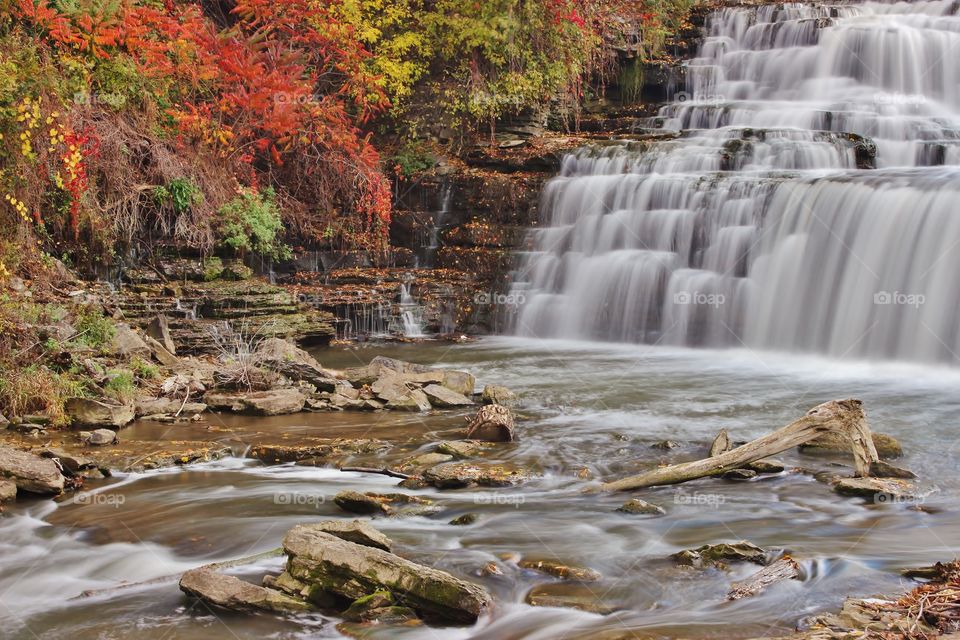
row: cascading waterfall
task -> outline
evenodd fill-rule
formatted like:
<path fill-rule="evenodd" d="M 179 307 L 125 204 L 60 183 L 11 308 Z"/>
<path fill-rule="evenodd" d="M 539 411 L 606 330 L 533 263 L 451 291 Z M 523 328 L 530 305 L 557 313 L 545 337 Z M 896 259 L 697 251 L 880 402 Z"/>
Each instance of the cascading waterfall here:
<path fill-rule="evenodd" d="M 513 317 L 514 332 L 522 335 L 717 347 L 736 346 L 821 353 L 843 357 L 955 362 L 960 351 L 960 288 L 954 284 L 960 268 L 960 128 L 960 20 L 954 0 L 814 6 L 793 4 L 721 9 L 710 18 L 698 57 L 688 62 L 687 88 L 650 123 L 662 131 L 643 140 L 591 146 L 565 157 L 560 174 L 543 190 L 541 228 L 530 233 L 533 250 L 522 255 L 513 285 L 526 301 Z"/>

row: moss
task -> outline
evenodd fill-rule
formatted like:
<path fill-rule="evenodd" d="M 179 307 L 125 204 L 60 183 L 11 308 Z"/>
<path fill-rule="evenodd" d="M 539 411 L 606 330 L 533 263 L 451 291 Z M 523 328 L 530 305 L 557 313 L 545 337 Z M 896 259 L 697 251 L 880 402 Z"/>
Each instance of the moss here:
<path fill-rule="evenodd" d="M 224 266 L 222 260 L 218 257 L 214 256 L 205 260 L 203 264 L 203 271 L 202 273 L 203 281 L 208 282 L 218 279 L 224 273 Z"/>

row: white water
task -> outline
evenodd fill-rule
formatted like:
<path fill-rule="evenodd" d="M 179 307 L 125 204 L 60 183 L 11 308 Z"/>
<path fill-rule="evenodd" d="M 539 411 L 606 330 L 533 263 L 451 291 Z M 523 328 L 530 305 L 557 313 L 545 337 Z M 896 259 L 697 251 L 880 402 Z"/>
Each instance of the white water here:
<path fill-rule="evenodd" d="M 677 138 L 589 147 L 565 158 L 561 174 L 544 189 L 542 228 L 532 232 L 535 250 L 524 256 L 514 280 L 527 302 L 514 317 L 514 331 L 520 335 L 720 347 L 731 346 L 819 353 L 837 357 L 889 359 L 958 364 L 960 291 L 953 280 L 960 271 L 960 216 L 954 210 L 960 191 L 960 22 L 951 1 L 828 6 L 783 5 L 721 10 L 711 18 L 699 56 L 688 64 L 688 93 L 662 109 L 658 121 Z"/>

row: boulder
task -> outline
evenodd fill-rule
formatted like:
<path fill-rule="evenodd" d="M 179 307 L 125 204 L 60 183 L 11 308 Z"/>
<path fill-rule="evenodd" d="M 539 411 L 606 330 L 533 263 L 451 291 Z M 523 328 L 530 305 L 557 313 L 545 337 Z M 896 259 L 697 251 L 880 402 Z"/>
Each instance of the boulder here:
<path fill-rule="evenodd" d="M 205 412 L 208 407 L 206 404 L 198 402 L 186 402 L 173 398 L 141 398 L 136 401 L 135 406 L 135 413 L 137 417 L 161 415 L 166 414 L 177 414 L 189 416 Z"/>
<path fill-rule="evenodd" d="M 299 390 L 291 388 L 283 388 L 271 390 L 247 393 L 241 392 L 208 392 L 204 397 L 204 402 L 211 408 L 218 410 L 226 410 L 239 413 L 248 413 L 257 415 L 270 416 L 297 413 L 303 410 L 307 398 Z"/>
<path fill-rule="evenodd" d="M 115 444 L 119 441 L 116 432 L 108 429 L 98 429 L 93 431 L 81 431 L 79 435 L 82 442 L 89 445 L 96 446 L 103 446 Z"/>
<path fill-rule="evenodd" d="M 474 403 L 471 399 L 446 387 L 435 384 L 431 384 L 423 387 L 423 392 L 433 406 L 454 408 L 457 407 L 472 406 Z"/>
<path fill-rule="evenodd" d="M 665 515 L 666 511 L 661 506 L 647 502 L 638 498 L 634 498 L 625 503 L 616 510 L 619 512 L 632 514 L 653 515 Z"/>
<path fill-rule="evenodd" d="M 135 417 L 135 408 L 131 405 L 114 404 L 88 398 L 75 397 L 68 400 L 65 406 L 65 411 L 74 425 L 113 428 L 120 428 L 132 422 Z"/>
<path fill-rule="evenodd" d="M 371 496 L 354 491 L 344 491 L 337 494 L 334 498 L 334 503 L 343 510 L 352 513 L 364 515 L 385 514 L 387 511 L 386 505 L 382 502 Z"/>
<path fill-rule="evenodd" d="M 468 526 L 476 523 L 479 519 L 479 515 L 475 513 L 467 513 L 452 519 L 447 523 L 453 526 Z"/>
<path fill-rule="evenodd" d="M 265 611 L 284 614 L 309 611 L 313 608 L 302 600 L 288 596 L 276 590 L 252 584 L 231 576 L 220 574 L 208 566 L 184 572 L 179 584 L 181 591 L 216 606 L 235 611 Z"/>
<path fill-rule="evenodd" d="M 878 503 L 894 503 L 914 500 L 914 487 L 903 479 L 891 478 L 839 478 L 833 484 L 835 491 L 843 495 L 862 497 Z"/>
<path fill-rule="evenodd" d="M 17 486 L 14 481 L 5 479 L 0 479 L 0 503 L 15 500 L 17 493 Z"/>
<path fill-rule="evenodd" d="M 151 352 L 149 347 L 142 337 L 127 324 L 118 324 L 115 328 L 115 333 L 109 347 L 111 353 L 120 355 L 125 357 L 140 356 L 148 356 Z"/>
<path fill-rule="evenodd" d="M 164 349 L 172 355 L 176 357 L 176 347 L 173 341 L 170 333 L 168 320 L 166 316 L 158 313 L 149 323 L 146 328 L 146 334 L 164 347 Z"/>
<path fill-rule="evenodd" d="M 6 447 L 0 447 L 0 476 L 11 480 L 19 490 L 42 495 L 57 495 L 63 492 L 65 479 L 56 464 L 52 460 L 41 458 L 33 454 Z"/>
<path fill-rule="evenodd" d="M 506 442 L 514 440 L 514 418 L 510 409 L 502 405 L 495 404 L 482 406 L 468 425 L 467 438 L 495 442 Z"/>
<path fill-rule="evenodd" d="M 487 385 L 482 389 L 481 400 L 483 404 L 498 404 L 508 406 L 514 405 L 518 396 L 506 387 L 495 385 Z"/>
<path fill-rule="evenodd" d="M 334 373 L 326 370 L 307 352 L 288 341 L 280 338 L 270 338 L 263 341 L 259 346 L 256 353 L 259 364 L 264 367 L 272 370 L 292 380 L 306 382 L 313 385 L 317 390 L 331 392 L 336 390 L 341 383 L 335 377 Z"/>
<path fill-rule="evenodd" d="M 844 434 L 836 432 L 827 432 L 814 440 L 800 445 L 799 450 L 806 454 L 833 453 L 844 453 L 849 454 L 852 449 L 848 439 Z M 901 444 L 893 437 L 882 433 L 872 432 L 872 438 L 879 457 L 883 459 L 890 459 L 902 456 L 903 452 Z"/>
<path fill-rule="evenodd" d="M 289 557 L 286 570 L 293 578 L 342 597 L 354 600 L 382 591 L 389 591 L 400 605 L 409 607 L 426 615 L 448 621 L 472 623 L 492 605 L 491 597 L 482 587 L 462 580 L 440 570 L 415 563 L 383 550 L 356 544 L 309 527 L 299 526 L 291 530 L 284 539 L 283 546 Z"/>
<path fill-rule="evenodd" d="M 695 549 L 684 550 L 670 556 L 679 564 L 702 568 L 709 566 L 723 567 L 729 561 L 748 562 L 763 565 L 766 561 L 766 551 L 747 541 L 742 541 L 735 543 L 725 543 L 710 545 L 704 545 Z"/>

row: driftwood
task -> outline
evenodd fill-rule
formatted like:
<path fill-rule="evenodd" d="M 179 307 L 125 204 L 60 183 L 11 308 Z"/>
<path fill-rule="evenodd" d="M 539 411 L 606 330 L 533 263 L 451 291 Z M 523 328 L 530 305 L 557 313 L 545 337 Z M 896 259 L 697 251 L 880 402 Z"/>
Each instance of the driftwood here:
<path fill-rule="evenodd" d="M 784 556 L 742 581 L 734 583 L 727 595 L 728 600 L 736 600 L 755 595 L 772 584 L 785 580 L 799 578 L 801 574 L 799 564 L 789 556 Z"/>
<path fill-rule="evenodd" d="M 706 459 L 658 468 L 642 474 L 603 484 L 600 488 L 605 491 L 628 490 L 661 485 L 676 484 L 704 477 L 716 476 L 790 449 L 832 431 L 846 434 L 849 438 L 854 457 L 855 477 L 870 477 L 870 465 L 879 461 L 861 401 L 853 399 L 826 402 L 812 409 L 806 415 L 774 432 L 733 449 Z"/>
<path fill-rule="evenodd" d="M 409 479 L 411 476 L 407 474 L 386 468 L 376 468 L 353 466 L 346 467 L 340 467 L 340 471 L 345 472 L 351 472 L 375 474 L 379 474 L 401 479 Z"/>

